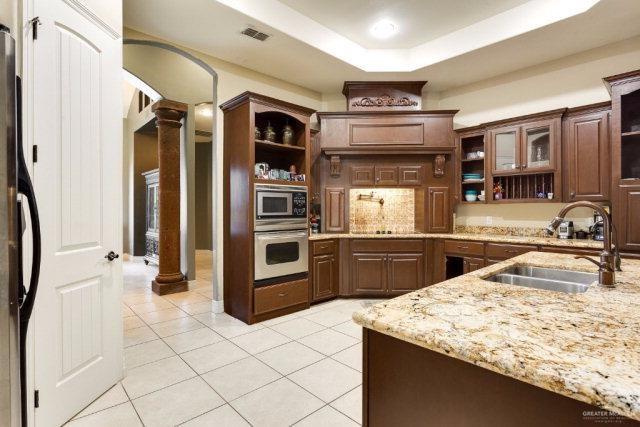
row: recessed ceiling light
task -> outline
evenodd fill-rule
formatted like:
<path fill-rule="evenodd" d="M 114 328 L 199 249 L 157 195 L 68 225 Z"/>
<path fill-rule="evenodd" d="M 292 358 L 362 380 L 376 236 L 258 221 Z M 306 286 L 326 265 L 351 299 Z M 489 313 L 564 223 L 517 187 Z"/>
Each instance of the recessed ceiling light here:
<path fill-rule="evenodd" d="M 372 26 L 371 31 L 372 35 L 376 37 L 381 39 L 388 38 L 395 34 L 397 32 L 397 28 L 395 24 L 388 20 L 384 19 L 379 21 Z"/>

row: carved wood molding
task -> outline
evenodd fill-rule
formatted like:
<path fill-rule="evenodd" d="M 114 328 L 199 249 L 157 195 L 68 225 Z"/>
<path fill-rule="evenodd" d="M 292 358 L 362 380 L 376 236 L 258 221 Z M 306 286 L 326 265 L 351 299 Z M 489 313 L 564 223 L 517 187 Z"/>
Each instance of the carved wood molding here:
<path fill-rule="evenodd" d="M 444 176 L 445 172 L 444 170 L 445 162 L 445 156 L 441 154 L 435 156 L 434 160 L 434 164 L 433 173 L 434 177 L 440 177 Z"/>
<path fill-rule="evenodd" d="M 352 103 L 352 106 L 359 107 L 412 107 L 418 105 L 417 101 L 409 99 L 408 97 L 402 97 L 398 98 L 390 96 L 386 94 L 378 97 L 364 97 Z"/>
<path fill-rule="evenodd" d="M 330 158 L 330 176 L 335 178 L 340 176 L 341 174 L 341 168 L 340 157 L 337 155 L 332 155 Z"/>

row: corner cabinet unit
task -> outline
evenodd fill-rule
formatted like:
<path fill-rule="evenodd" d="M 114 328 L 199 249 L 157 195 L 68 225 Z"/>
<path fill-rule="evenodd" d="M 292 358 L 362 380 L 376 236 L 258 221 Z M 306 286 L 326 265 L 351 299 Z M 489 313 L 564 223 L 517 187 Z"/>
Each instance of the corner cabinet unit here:
<path fill-rule="evenodd" d="M 327 112 L 318 113 L 318 117 L 321 124 L 321 142 L 323 151 L 332 151 L 346 153 L 353 150 L 364 152 L 368 150 L 402 152 L 437 150 L 443 148 L 453 149 L 455 142 L 453 130 L 453 116 L 457 111 L 442 110 L 442 111 L 371 111 Z"/>
<path fill-rule="evenodd" d="M 613 221 L 616 226 L 618 242 L 622 251 L 640 251 L 640 222 L 637 217 L 640 207 L 640 70 L 604 78 L 612 97 L 611 128 L 612 190 L 612 209 Z"/>
<path fill-rule="evenodd" d="M 158 244 L 159 234 L 159 212 L 158 207 L 159 173 L 158 168 L 141 174 L 145 177 L 146 183 L 146 221 L 145 244 L 145 252 L 144 261 L 147 265 L 151 263 L 157 265 L 159 262 Z"/>
<path fill-rule="evenodd" d="M 611 102 L 605 102 L 577 108 L 569 109 L 563 118 L 563 156 L 564 202 L 584 201 L 606 202 L 610 200 L 611 172 L 610 122 Z"/>
<path fill-rule="evenodd" d="M 246 92 L 224 103 L 220 107 L 224 113 L 224 154 L 223 213 L 224 265 L 224 302 L 225 312 L 245 322 L 251 324 L 309 307 L 309 289 L 308 274 L 268 279 L 268 283 L 260 282 L 258 287 L 254 281 L 255 254 L 254 249 L 254 186 L 256 182 L 309 186 L 311 153 L 310 136 L 310 117 L 315 111 L 307 108 L 250 92 Z M 256 163 L 268 163 L 271 169 L 283 169 L 288 171 L 293 167 L 306 177 L 305 181 L 266 180 L 255 177 Z M 262 132 L 269 127 L 275 130 L 276 138 L 264 138 L 256 132 L 256 128 Z M 283 144 L 286 130 L 287 144 Z"/>

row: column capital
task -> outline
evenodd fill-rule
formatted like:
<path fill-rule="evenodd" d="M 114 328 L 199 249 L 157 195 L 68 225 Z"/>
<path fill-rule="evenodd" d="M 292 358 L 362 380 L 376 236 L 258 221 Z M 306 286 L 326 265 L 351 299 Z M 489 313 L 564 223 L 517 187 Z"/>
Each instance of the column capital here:
<path fill-rule="evenodd" d="M 186 114 L 188 110 L 188 105 L 180 102 L 164 99 L 156 101 L 151 107 L 151 110 L 156 116 L 158 120 L 158 125 L 165 125 L 175 127 L 181 127 L 181 120 Z"/>

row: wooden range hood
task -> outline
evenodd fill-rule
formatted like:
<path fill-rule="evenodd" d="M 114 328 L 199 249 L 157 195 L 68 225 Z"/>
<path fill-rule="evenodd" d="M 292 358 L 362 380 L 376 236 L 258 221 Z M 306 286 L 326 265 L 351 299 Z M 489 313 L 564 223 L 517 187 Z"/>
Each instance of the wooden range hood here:
<path fill-rule="evenodd" d="M 426 81 L 393 82 L 387 81 L 369 82 L 357 81 L 346 81 L 342 90 L 347 100 L 347 111 L 339 112 L 321 112 L 317 113 L 321 128 L 320 142 L 322 152 L 327 155 L 336 156 L 390 154 L 449 154 L 455 150 L 455 136 L 453 130 L 453 117 L 459 110 L 422 110 L 422 89 Z"/>

